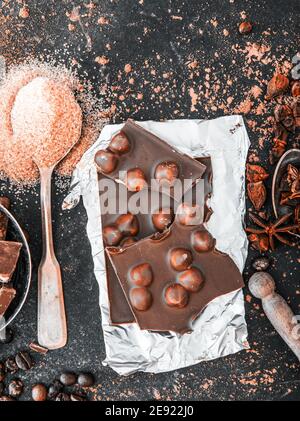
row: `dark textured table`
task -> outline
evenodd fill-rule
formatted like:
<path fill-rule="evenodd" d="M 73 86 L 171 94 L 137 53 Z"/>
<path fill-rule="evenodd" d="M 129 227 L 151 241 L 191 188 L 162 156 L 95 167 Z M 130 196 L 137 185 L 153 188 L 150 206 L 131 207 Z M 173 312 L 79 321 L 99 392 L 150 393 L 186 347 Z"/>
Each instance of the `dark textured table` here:
<path fill-rule="evenodd" d="M 103 98 L 104 104 L 112 109 L 111 122 L 120 122 L 131 116 L 136 120 L 184 118 L 211 118 L 235 112 L 244 113 L 251 141 L 250 156 L 258 156 L 268 170 L 273 171 L 267 161 L 271 137 L 269 118 L 274 106 L 263 102 L 266 82 L 272 75 L 276 67 L 282 68 L 291 62 L 299 47 L 299 32 L 300 5 L 298 0 L 263 2 L 257 1 L 137 0 L 108 0 L 88 2 L 70 1 L 32 1 L 28 0 L 29 16 L 25 18 L 19 17 L 20 5 L 17 1 L 2 2 L 1 19 L 0 52 L 10 64 L 22 61 L 27 57 L 56 58 L 70 66 L 76 60 L 79 64 L 79 75 L 90 78 L 96 95 Z M 91 394 L 92 398 L 102 400 L 144 400 L 157 399 L 180 400 L 300 400 L 299 362 L 278 336 L 264 315 L 259 302 L 251 298 L 246 287 L 246 309 L 251 349 L 225 358 L 165 374 L 155 375 L 140 373 L 126 377 L 120 377 L 110 369 L 102 367 L 101 362 L 105 356 L 98 302 L 98 288 L 94 275 L 89 243 L 86 234 L 86 214 L 81 204 L 71 212 L 61 212 L 61 204 L 66 192 L 56 190 L 53 194 L 54 237 L 58 259 L 62 265 L 69 332 L 68 345 L 63 349 L 51 352 L 45 356 L 35 355 L 36 367 L 21 376 L 27 385 L 23 399 L 30 399 L 30 384 L 41 381 L 47 384 L 64 369 L 92 371 L 96 375 L 98 387 Z M 13 324 L 15 335 L 13 343 L 0 346 L 0 360 L 27 347 L 36 337 L 37 282 L 36 271 L 41 255 L 40 213 L 38 188 L 15 195 L 13 188 L 3 180 L 0 193 L 9 195 L 13 202 L 12 211 L 30 234 L 34 271 L 29 297 L 21 313 Z M 273 263 L 271 271 L 277 282 L 278 290 L 289 302 L 296 314 L 300 312 L 299 251 L 279 245 L 275 253 L 270 253 Z M 237 26 L 246 15 L 254 24 L 253 32 L 245 37 L 238 33 Z M 252 271 L 251 262 L 258 253 L 250 251 L 245 276 L 246 283 Z M 80 19 L 72 20 L 70 13 L 77 5 Z M 107 64 L 102 65 L 95 59 L 103 55 Z M 124 69 L 125 64 L 131 64 L 131 72 L 127 75 Z M 271 213 L 270 200 L 265 209 Z M 297 141 L 296 134 L 289 144 Z"/>

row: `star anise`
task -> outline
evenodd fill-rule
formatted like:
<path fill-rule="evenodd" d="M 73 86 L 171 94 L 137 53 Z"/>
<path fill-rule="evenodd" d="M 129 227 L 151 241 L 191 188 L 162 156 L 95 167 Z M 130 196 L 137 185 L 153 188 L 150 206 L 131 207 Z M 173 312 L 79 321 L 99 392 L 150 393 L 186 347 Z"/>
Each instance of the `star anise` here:
<path fill-rule="evenodd" d="M 265 252 L 269 250 L 269 237 L 265 234 L 250 234 L 249 236 L 248 234 L 248 239 L 251 243 L 252 247 L 257 250 L 261 253 Z"/>
<path fill-rule="evenodd" d="M 289 219 L 293 214 L 292 212 L 279 218 L 273 222 L 266 222 L 262 220 L 258 217 L 251 213 L 249 215 L 252 220 L 259 228 L 254 228 L 250 227 L 246 228 L 246 232 L 257 235 L 266 234 L 269 239 L 269 244 L 272 250 L 275 251 L 275 238 L 282 243 L 291 246 L 297 245 L 293 242 L 292 242 L 285 238 L 282 234 L 297 230 L 299 225 L 293 225 L 283 226 Z"/>

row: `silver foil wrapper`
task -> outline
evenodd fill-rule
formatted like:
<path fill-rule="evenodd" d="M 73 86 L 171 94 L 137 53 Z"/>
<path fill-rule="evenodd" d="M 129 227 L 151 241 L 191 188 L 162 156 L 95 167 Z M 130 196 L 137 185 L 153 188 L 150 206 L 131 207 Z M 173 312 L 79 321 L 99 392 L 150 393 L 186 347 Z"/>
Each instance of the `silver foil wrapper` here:
<path fill-rule="evenodd" d="M 242 289 L 220 297 L 211 302 L 193 324 L 193 333 L 180 335 L 171 332 L 159 333 L 141 330 L 136 323 L 116 326 L 110 325 L 103 242 L 102 243 L 101 215 L 97 173 L 93 161 L 96 150 L 107 146 L 113 134 L 122 129 L 122 125 L 105 125 L 98 140 L 84 155 L 74 171 L 70 191 L 63 204 L 63 209 L 72 209 L 79 201 L 81 195 L 88 216 L 87 233 L 91 244 L 95 275 L 99 285 L 99 299 L 106 352 L 106 357 L 102 364 L 109 366 L 122 376 L 138 371 L 158 373 L 177 369 L 235 353 L 248 347 L 243 294 Z M 228 254 L 242 272 L 247 255 L 248 243 L 243 227 L 243 221 L 245 210 L 245 165 L 249 143 L 249 139 L 242 117 L 237 115 L 209 120 L 176 120 L 164 122 L 156 122 L 150 121 L 138 123 L 179 150 L 194 157 L 210 156 L 212 161 L 213 175 L 213 193 L 209 204 L 214 212 L 207 224 L 208 229 L 216 239 L 218 249 Z"/>

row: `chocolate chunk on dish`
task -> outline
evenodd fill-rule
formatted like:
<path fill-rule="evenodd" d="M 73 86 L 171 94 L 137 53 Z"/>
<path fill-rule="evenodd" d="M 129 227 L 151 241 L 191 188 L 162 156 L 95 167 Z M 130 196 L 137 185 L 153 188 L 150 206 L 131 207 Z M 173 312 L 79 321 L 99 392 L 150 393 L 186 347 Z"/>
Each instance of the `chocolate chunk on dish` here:
<path fill-rule="evenodd" d="M 17 242 L 9 241 L 0 241 L 0 282 L 6 283 L 10 282 L 11 279 L 16 268 L 22 246 L 22 244 Z"/>
<path fill-rule="evenodd" d="M 3 287 L 0 287 L 0 316 L 4 316 L 8 308 L 15 297 L 16 293 L 16 291 L 14 288 L 5 286 L 1 286 Z"/>

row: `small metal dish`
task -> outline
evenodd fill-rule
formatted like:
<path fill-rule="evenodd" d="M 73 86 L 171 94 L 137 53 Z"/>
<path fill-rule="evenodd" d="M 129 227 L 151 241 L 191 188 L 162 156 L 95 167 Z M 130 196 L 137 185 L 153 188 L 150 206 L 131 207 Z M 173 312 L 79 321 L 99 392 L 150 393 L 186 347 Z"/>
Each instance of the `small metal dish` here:
<path fill-rule="evenodd" d="M 292 209 L 290 206 L 280 205 L 280 185 L 282 178 L 287 170 L 288 163 L 300 167 L 300 149 L 290 149 L 282 156 L 277 165 L 274 174 L 272 184 L 272 201 L 274 213 L 277 218 L 291 211 Z"/>
<path fill-rule="evenodd" d="M 16 296 L 7 310 L 3 319 L 0 324 L 0 331 L 6 328 L 16 317 L 22 308 L 26 300 L 30 286 L 32 271 L 32 266 L 30 250 L 22 229 L 12 214 L 4 207 L 0 204 L 0 211 L 6 214 L 9 220 L 8 226 L 7 237 L 7 241 L 16 241 L 22 243 L 22 247 L 20 252 L 20 256 L 18 261 L 17 266 L 11 281 L 12 285 L 16 290 Z"/>

